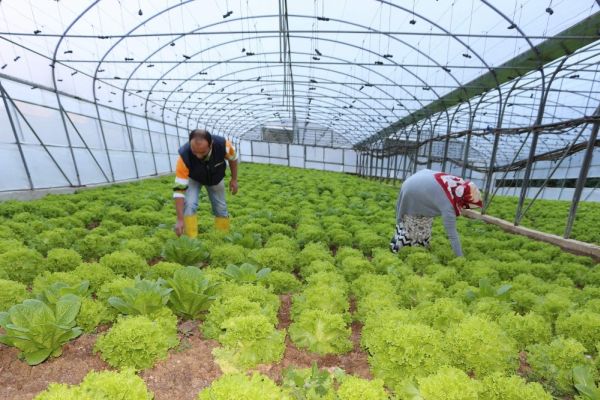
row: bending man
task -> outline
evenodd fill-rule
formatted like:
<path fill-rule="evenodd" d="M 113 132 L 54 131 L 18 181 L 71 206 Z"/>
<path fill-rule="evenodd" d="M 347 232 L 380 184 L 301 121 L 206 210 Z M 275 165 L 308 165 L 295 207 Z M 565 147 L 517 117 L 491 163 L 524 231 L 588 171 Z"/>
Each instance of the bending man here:
<path fill-rule="evenodd" d="M 198 224 L 197 213 L 199 195 L 201 187 L 205 186 L 211 203 L 213 215 L 215 216 L 215 227 L 220 230 L 229 230 L 229 216 L 225 199 L 225 187 L 224 180 L 227 160 L 231 170 L 231 178 L 229 184 L 229 188 L 232 194 L 236 194 L 238 189 L 237 178 L 237 156 L 234 148 L 229 140 L 219 136 L 212 136 L 208 131 L 201 129 L 195 129 L 189 133 L 189 141 L 179 149 L 179 157 L 177 161 L 174 195 L 177 218 L 175 229 L 177 236 L 184 234 L 192 239 L 198 235 Z"/>

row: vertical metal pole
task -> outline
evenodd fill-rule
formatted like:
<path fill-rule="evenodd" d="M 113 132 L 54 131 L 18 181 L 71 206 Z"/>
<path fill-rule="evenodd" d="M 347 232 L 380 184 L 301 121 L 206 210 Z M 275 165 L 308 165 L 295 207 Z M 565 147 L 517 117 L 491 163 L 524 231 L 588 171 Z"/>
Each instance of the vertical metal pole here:
<path fill-rule="evenodd" d="M 595 122 L 592 129 L 580 171 L 577 181 L 575 190 L 572 201 L 564 234 L 564 238 L 568 238 L 571 234 L 581 196 L 591 164 L 596 141 L 600 125 L 600 122 Z M 600 114 L 600 107 L 598 107 L 594 113 L 596 116 Z"/>
<path fill-rule="evenodd" d="M 393 175 L 393 179 L 394 183 L 396 183 L 398 176 L 398 155 L 397 152 L 394 156 L 394 164 Z"/>
<path fill-rule="evenodd" d="M 153 161 L 153 162 L 155 173 L 156 176 L 158 173 L 157 169 L 156 158 L 153 146 L 152 136 L 149 123 L 147 112 L 146 113 L 146 119 L 148 134 L 150 142 L 151 150 Z"/>
<path fill-rule="evenodd" d="M 491 188 L 492 181 L 497 152 L 499 143 L 500 134 L 497 130 L 494 134 L 494 140 L 492 148 L 492 152 L 490 157 L 490 161 L 487 173 L 486 178 L 484 193 L 484 207 L 482 210 L 482 214 L 485 212 L 488 206 L 488 199 Z M 501 123 L 499 120 L 498 125 L 499 130 Z M 486 128 L 491 132 L 492 131 L 490 127 Z"/>
<path fill-rule="evenodd" d="M 115 176 L 112 164 L 106 139 L 105 133 L 103 127 L 102 120 L 100 115 L 99 106 L 97 101 L 94 102 L 94 103 L 96 111 L 98 118 L 98 126 L 99 126 L 102 139 L 104 147 L 106 154 L 108 164 L 111 175 L 112 181 L 115 182 Z"/>
<path fill-rule="evenodd" d="M 78 167 L 70 137 L 68 127 L 65 118 L 64 113 L 67 113 L 63 108 L 59 98 L 59 111 L 65 132 L 69 149 L 73 163 L 74 168 L 76 175 L 78 186 L 81 186 L 81 180 Z M 59 97 L 58 92 L 56 97 Z"/>
<path fill-rule="evenodd" d="M 8 103 L 6 99 L 8 94 L 0 82 L 0 91 L 7 114 L 19 152 L 22 161 L 27 177 L 30 189 L 33 190 L 34 188 L 32 181 L 30 172 L 23 152 L 21 143 L 19 138 L 17 132 L 14 121 L 11 114 Z"/>
<path fill-rule="evenodd" d="M 408 152 L 408 148 L 405 148 L 405 150 L 403 156 L 403 166 L 402 181 L 406 180 L 407 166 Z M 408 145 L 408 133 L 407 136 L 406 142 Z"/>
<path fill-rule="evenodd" d="M 417 131 L 416 146 L 413 161 L 414 159 L 413 168 L 413 174 L 416 173 L 417 169 L 418 160 L 418 156 L 420 140 L 422 128 L 417 127 Z"/>
<path fill-rule="evenodd" d="M 515 217 L 514 224 L 518 226 L 523 216 L 521 211 L 523 206 L 529 185 L 532 167 L 534 160 L 539 136 L 539 132 L 534 130 L 528 158 L 524 174 Z M 545 107 L 547 96 L 547 92 L 545 87 L 543 84 L 544 93 L 542 96 L 535 123 L 535 126 L 541 124 Z M 544 83 L 544 75 L 543 70 L 541 70 L 542 80 Z"/>

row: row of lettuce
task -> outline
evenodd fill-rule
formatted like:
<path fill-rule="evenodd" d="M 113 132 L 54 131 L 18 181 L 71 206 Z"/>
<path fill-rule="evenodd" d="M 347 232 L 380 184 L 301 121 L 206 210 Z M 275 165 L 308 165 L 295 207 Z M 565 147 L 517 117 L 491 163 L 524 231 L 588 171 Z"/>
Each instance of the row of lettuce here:
<path fill-rule="evenodd" d="M 200 240 L 175 239 L 171 228 L 174 217 L 167 180 L 154 180 L 23 203 L 10 202 L 0 205 L 0 311 L 0 324 L 6 332 L 0 340 L 21 349 L 23 356 L 31 365 L 60 354 L 62 344 L 107 322 L 113 325 L 99 337 L 94 348 L 109 365 L 123 372 L 90 373 L 90 379 L 135 379 L 134 371 L 150 368 L 179 344 L 178 319 L 198 319 L 203 336 L 220 342 L 212 356 L 226 374 L 198 395 L 202 399 L 270 398 L 313 399 L 541 399 L 577 395 L 584 399 L 597 399 L 600 335 L 600 270 L 589 259 L 562 253 L 558 248 L 502 233 L 477 221 L 458 221 L 466 257 L 455 259 L 439 224 L 435 226 L 431 250 L 405 249 L 397 257 L 385 249 L 394 224 L 395 188 L 349 176 L 276 167 L 244 165 L 240 195 L 229 199 L 233 231 L 228 234 L 212 230 L 206 200 L 200 214 L 201 232 Z M 363 325 L 360 346 L 367 353 L 373 381 L 320 370 L 290 370 L 280 386 L 261 375 L 248 376 L 241 373 L 262 364 L 278 363 L 284 355 L 286 334 L 297 348 L 321 355 L 347 353 L 353 349 L 350 325 L 354 320 Z M 49 399 L 90 392 L 85 379 L 79 386 L 53 385 L 38 398 Z M 277 327 L 281 293 L 292 293 L 291 324 L 286 330 Z M 26 330 L 35 340 L 18 339 Z M 115 390 L 129 386 L 114 383 Z"/>
<path fill-rule="evenodd" d="M 564 234 L 571 205 L 571 201 L 536 200 L 531 205 L 522 218 L 520 225 L 545 232 L 561 236 Z M 597 202 L 584 201 L 579 203 L 576 216 L 570 238 L 589 243 L 600 245 L 600 224 L 600 209 Z M 518 197 L 496 196 L 491 203 L 487 211 L 488 214 L 512 222 L 515 218 L 518 201 Z M 530 200 L 526 200 L 525 207 L 528 207 Z"/>

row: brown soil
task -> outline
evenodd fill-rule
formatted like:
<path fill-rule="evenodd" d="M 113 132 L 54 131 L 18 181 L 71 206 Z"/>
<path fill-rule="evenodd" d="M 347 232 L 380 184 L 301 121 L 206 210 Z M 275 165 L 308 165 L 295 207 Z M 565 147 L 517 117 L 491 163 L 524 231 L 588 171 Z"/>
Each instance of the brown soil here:
<path fill-rule="evenodd" d="M 65 345 L 61 357 L 50 359 L 37 366 L 30 366 L 17 358 L 19 350 L 0 344 L 0 400 L 29 400 L 34 398 L 36 394 L 46 389 L 50 382 L 73 384 L 79 384 L 88 371 L 109 369 L 108 365 L 93 350 L 97 334 L 87 334 Z M 181 343 L 179 347 L 171 351 L 167 359 L 159 362 L 154 368 L 143 371 L 140 375 L 155 396 L 155 400 L 195 400 L 199 392 L 222 374 L 211 353 L 218 345 L 216 341 L 203 338 L 196 321 L 180 323 Z M 340 367 L 348 373 L 371 379 L 366 355 L 359 346 L 361 324 L 356 322 L 351 325 L 354 349 L 348 354 L 322 356 L 298 349 L 287 337 L 283 361 L 277 364 L 258 366 L 255 370 L 264 373 L 279 382 L 283 371 L 286 367 L 292 366 L 304 368 L 310 367 L 315 360 L 319 367 L 326 368 Z M 291 295 L 281 295 L 278 329 L 285 329 L 291 324 L 290 315 Z"/>
<path fill-rule="evenodd" d="M 19 350 L 11 347 L 0 345 L 0 400 L 20 400 L 31 399 L 38 393 L 46 389 L 50 382 L 73 384 L 79 384 L 85 375 L 92 370 L 103 370 L 108 368 L 107 364 L 97 356 L 93 354 L 93 349 L 96 339 L 96 335 L 83 335 L 64 346 L 62 355 L 57 358 L 52 358 L 36 366 L 30 366 L 24 361 L 18 359 Z"/>

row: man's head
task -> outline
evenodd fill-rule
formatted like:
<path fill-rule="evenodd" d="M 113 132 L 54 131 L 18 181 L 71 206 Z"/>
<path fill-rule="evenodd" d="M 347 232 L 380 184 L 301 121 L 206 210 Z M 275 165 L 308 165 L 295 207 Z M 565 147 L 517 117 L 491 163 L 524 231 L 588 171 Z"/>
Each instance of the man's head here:
<path fill-rule="evenodd" d="M 190 132 L 189 137 L 190 147 L 192 152 L 196 157 L 200 158 L 204 158 L 209 154 L 212 144 L 212 137 L 210 133 L 206 130 L 202 129 L 195 129 Z"/>

